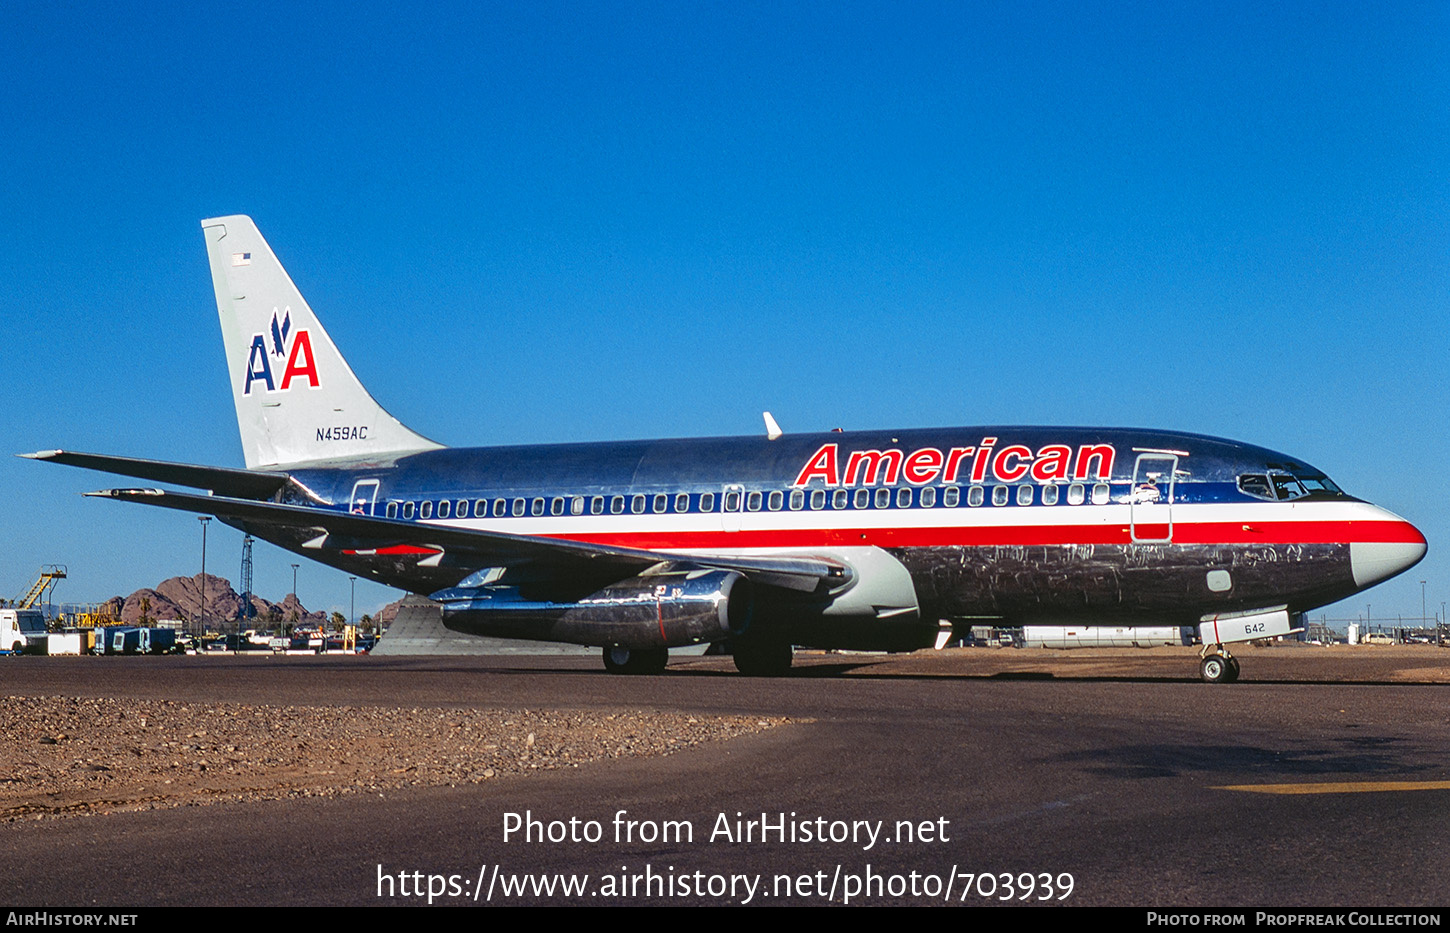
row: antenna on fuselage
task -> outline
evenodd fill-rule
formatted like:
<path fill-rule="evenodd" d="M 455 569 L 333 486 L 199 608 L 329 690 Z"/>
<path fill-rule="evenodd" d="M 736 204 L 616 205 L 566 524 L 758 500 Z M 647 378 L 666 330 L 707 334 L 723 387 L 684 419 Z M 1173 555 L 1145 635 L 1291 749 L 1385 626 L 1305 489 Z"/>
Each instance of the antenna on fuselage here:
<path fill-rule="evenodd" d="M 783 433 L 777 422 L 769 411 L 764 411 L 763 414 L 768 439 L 773 441 L 781 437 Z"/>

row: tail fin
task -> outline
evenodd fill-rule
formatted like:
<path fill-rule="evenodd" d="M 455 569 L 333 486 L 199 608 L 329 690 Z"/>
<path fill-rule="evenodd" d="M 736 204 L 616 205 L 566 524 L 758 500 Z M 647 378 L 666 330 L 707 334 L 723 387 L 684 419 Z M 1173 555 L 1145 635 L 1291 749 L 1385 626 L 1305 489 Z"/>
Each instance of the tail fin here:
<path fill-rule="evenodd" d="M 358 380 L 250 218 L 241 215 L 202 220 L 246 464 L 249 469 L 283 467 L 323 460 L 382 457 L 441 447 L 409 429 L 379 406 Z"/>

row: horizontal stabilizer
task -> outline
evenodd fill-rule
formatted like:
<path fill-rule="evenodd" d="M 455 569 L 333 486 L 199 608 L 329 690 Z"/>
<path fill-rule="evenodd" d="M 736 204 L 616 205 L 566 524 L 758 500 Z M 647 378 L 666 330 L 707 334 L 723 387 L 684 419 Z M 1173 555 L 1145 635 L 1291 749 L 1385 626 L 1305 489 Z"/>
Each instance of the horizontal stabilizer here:
<path fill-rule="evenodd" d="M 18 455 L 25 458 L 46 461 L 195 488 L 210 490 L 220 495 L 246 499 L 269 499 L 289 481 L 288 474 L 280 472 L 257 472 L 245 470 L 175 463 L 160 461 L 58 450 L 51 450 Z"/>

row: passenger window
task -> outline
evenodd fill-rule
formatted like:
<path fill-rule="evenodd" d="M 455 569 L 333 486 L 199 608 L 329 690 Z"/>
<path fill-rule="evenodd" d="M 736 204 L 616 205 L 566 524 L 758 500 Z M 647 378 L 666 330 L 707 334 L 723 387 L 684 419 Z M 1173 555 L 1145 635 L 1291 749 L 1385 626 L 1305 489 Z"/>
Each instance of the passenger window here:
<path fill-rule="evenodd" d="M 1027 484 L 1022 484 L 1017 487 L 1016 500 L 1018 506 L 1029 506 L 1033 504 L 1034 494 L 1034 486 Z"/>
<path fill-rule="evenodd" d="M 810 502 L 810 507 L 814 510 L 819 510 L 824 508 L 826 499 L 826 494 L 824 489 L 816 489 L 811 491 Z"/>
<path fill-rule="evenodd" d="M 613 496 L 610 501 L 610 510 L 612 514 L 621 514 L 624 510 L 624 497 L 620 496 Z"/>
<path fill-rule="evenodd" d="M 493 515 L 496 517 L 504 517 L 507 513 L 507 504 L 505 499 L 495 499 L 493 507 Z"/>
<path fill-rule="evenodd" d="M 590 514 L 595 515 L 599 515 L 603 513 L 604 507 L 604 500 L 602 496 L 594 496 L 590 498 Z"/>
<path fill-rule="evenodd" d="M 856 490 L 854 497 L 854 507 L 857 509 L 865 509 L 869 507 L 871 494 L 869 489 L 861 488 Z"/>
<path fill-rule="evenodd" d="M 953 486 L 949 486 L 944 490 L 943 499 L 943 506 L 949 508 L 953 508 L 957 507 L 959 503 L 960 491 L 959 487 Z"/>
<path fill-rule="evenodd" d="M 992 503 L 994 507 L 1004 506 L 1008 503 L 1009 493 L 1008 487 L 999 485 L 993 487 L 992 498 Z"/>
<path fill-rule="evenodd" d="M 709 513 L 714 511 L 714 501 L 715 495 L 712 493 L 703 493 L 700 498 L 700 512 Z"/>
<path fill-rule="evenodd" d="M 911 488 L 903 488 L 897 491 L 896 500 L 896 504 L 898 508 L 908 508 L 911 506 L 912 492 Z"/>
<path fill-rule="evenodd" d="M 441 519 L 445 519 L 451 516 L 451 503 L 447 500 L 443 500 L 438 503 L 438 517 Z"/>
<path fill-rule="evenodd" d="M 414 518 L 415 505 L 412 501 L 408 501 L 403 504 L 402 516 L 405 520 Z"/>
<path fill-rule="evenodd" d="M 676 495 L 675 500 L 674 511 L 678 513 L 684 513 L 689 511 L 689 494 L 680 493 Z"/>
<path fill-rule="evenodd" d="M 927 487 L 920 490 L 919 502 L 922 507 L 926 508 L 930 508 L 935 506 L 937 495 L 937 489 L 934 487 Z"/>
<path fill-rule="evenodd" d="M 433 508 L 433 504 L 431 500 L 424 500 L 420 506 L 420 519 L 428 519 L 432 517 Z"/>
<path fill-rule="evenodd" d="M 544 508 L 545 506 L 543 497 L 537 497 L 532 500 L 531 509 L 531 514 L 535 516 L 540 516 L 544 514 Z"/>
<path fill-rule="evenodd" d="M 890 489 L 886 488 L 881 488 L 876 491 L 875 498 L 875 508 L 888 508 L 891 503 L 892 494 Z"/>
<path fill-rule="evenodd" d="M 1067 501 L 1069 505 L 1081 505 L 1084 501 L 1085 493 L 1084 485 L 1080 483 L 1073 483 L 1068 487 Z"/>
<path fill-rule="evenodd" d="M 832 507 L 835 509 L 844 509 L 848 506 L 849 496 L 848 491 L 844 489 L 836 489 L 832 496 Z"/>
<path fill-rule="evenodd" d="M 747 494 L 746 503 L 746 507 L 748 511 L 755 512 L 760 510 L 762 503 L 762 494 L 758 491 L 752 491 Z"/>
<path fill-rule="evenodd" d="M 512 512 L 514 516 L 521 516 L 525 515 L 526 505 L 524 498 L 517 498 L 513 500 L 513 505 Z"/>
<path fill-rule="evenodd" d="M 669 497 L 665 494 L 656 494 L 653 499 L 653 512 L 658 513 L 662 513 L 666 511 Z"/>
<path fill-rule="evenodd" d="M 646 499 L 645 495 L 636 495 L 632 497 L 631 506 L 631 511 L 635 514 L 641 514 L 645 511 Z"/>
<path fill-rule="evenodd" d="M 575 515 L 579 515 L 583 514 L 584 508 L 584 497 L 577 496 L 572 498 L 571 503 L 571 514 Z"/>
<path fill-rule="evenodd" d="M 483 518 L 488 516 L 488 504 L 486 499 L 477 499 L 474 504 L 474 510 L 473 514 L 475 518 Z"/>
<path fill-rule="evenodd" d="M 784 503 L 784 495 L 780 490 L 770 491 L 768 498 L 768 504 L 767 506 L 770 511 L 780 511 Z"/>
<path fill-rule="evenodd" d="M 741 504 L 741 495 L 739 491 L 731 490 L 726 493 L 724 499 L 724 511 L 729 512 L 739 512 Z"/>
<path fill-rule="evenodd" d="M 982 505 L 985 500 L 984 486 L 971 486 L 968 491 L 968 503 L 969 507 L 978 507 Z"/>
<path fill-rule="evenodd" d="M 1108 503 L 1110 496 L 1109 484 L 1099 483 L 1093 485 L 1092 496 L 1092 504 L 1099 505 Z"/>
<path fill-rule="evenodd" d="M 1042 503 L 1045 505 L 1055 505 L 1059 497 L 1059 488 L 1055 485 L 1049 485 L 1042 488 Z"/>
<path fill-rule="evenodd" d="M 386 517 L 392 519 L 397 517 L 397 502 L 393 501 L 389 501 L 386 506 Z"/>
<path fill-rule="evenodd" d="M 800 510 L 804 507 L 805 498 L 803 490 L 799 489 L 793 489 L 790 495 L 789 506 L 790 510 Z"/>
<path fill-rule="evenodd" d="M 458 518 L 468 518 L 469 514 L 468 510 L 469 504 L 466 500 L 458 500 L 455 505 L 455 513 Z"/>
<path fill-rule="evenodd" d="M 564 501 L 562 497 L 552 497 L 550 504 L 550 513 L 553 515 L 562 515 L 564 511 Z"/>

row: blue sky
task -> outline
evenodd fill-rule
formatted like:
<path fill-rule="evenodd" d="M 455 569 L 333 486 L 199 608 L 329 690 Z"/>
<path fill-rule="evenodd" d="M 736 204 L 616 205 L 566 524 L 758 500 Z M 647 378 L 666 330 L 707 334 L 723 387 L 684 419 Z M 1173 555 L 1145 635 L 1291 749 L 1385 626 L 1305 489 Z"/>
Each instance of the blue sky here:
<path fill-rule="evenodd" d="M 1450 506 L 1437 478 L 1450 458 L 1446 429 L 1450 259 L 1450 7 L 1440 4 L 543 3 L 435 5 L 421 13 L 393 4 L 14 4 L 0 5 L 0 315 L 4 325 L 3 435 L 12 453 L 55 447 L 241 466 L 199 219 L 251 213 L 372 394 L 408 425 L 451 446 L 758 432 L 767 407 L 788 430 L 1014 423 L 1136 425 L 1218 434 L 1282 450 L 1321 467 L 1347 490 L 1411 518 L 1431 540 L 1430 557 L 1406 575 L 1328 611 L 1419 614 L 1421 579 L 1432 607 L 1450 598 Z M 18 594 L 44 562 L 70 566 L 60 599 L 97 600 L 199 569 L 199 528 L 186 515 L 79 498 L 109 477 L 0 456 L 0 596 Z M 303 561 L 299 591 L 308 607 L 348 609 L 346 575 Z M 274 600 L 291 589 L 291 555 L 258 545 L 256 589 Z M 236 580 L 241 534 L 212 523 L 207 568 Z M 375 609 L 396 594 L 359 582 L 358 611 Z"/>

